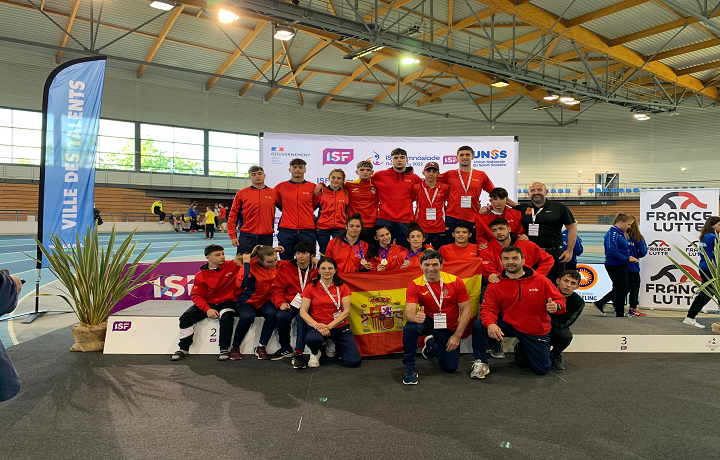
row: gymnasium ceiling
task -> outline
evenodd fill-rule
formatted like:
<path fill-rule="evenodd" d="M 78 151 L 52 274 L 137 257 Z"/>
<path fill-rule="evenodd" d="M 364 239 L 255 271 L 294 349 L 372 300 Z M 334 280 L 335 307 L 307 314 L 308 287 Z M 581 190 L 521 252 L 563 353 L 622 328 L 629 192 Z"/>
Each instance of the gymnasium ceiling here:
<path fill-rule="evenodd" d="M 56 62 L 94 54 L 106 54 L 110 66 L 133 71 L 138 79 L 152 74 L 198 82 L 199 91 L 229 90 L 263 98 L 271 104 L 273 99 L 325 109 L 348 104 L 368 112 L 379 107 L 468 119 L 452 113 L 459 103 L 475 108 L 473 120 L 493 124 L 515 106 L 542 110 L 559 125 L 597 104 L 609 104 L 648 114 L 677 112 L 678 107 L 710 108 L 720 102 L 720 0 L 376 0 L 233 0 L 219 1 L 189 0 L 176 3 L 169 12 L 151 8 L 148 0 L 0 0 L 0 46 L 31 47 L 55 56 Z M 287 26 L 297 32 L 290 41 L 273 39 L 277 25 Z M 572 96 L 581 103 L 572 106 L 544 99 L 549 93 Z M 221 8 L 235 13 L 240 18 L 224 25 L 217 20 Z M 507 87 L 490 86 L 499 79 L 507 80 Z M 402 64 L 402 59 L 412 57 L 417 62 Z M 365 55 L 348 60 L 352 53 Z"/>

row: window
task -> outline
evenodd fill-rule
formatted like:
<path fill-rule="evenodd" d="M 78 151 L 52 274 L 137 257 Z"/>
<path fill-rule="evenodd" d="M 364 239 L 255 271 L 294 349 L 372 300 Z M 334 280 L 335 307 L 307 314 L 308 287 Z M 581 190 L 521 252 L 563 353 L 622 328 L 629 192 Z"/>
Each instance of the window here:
<path fill-rule="evenodd" d="M 191 129 L 147 124 L 141 124 L 141 171 L 152 171 L 202 175 L 204 171 L 203 161 L 204 157 L 204 130 Z"/>
<path fill-rule="evenodd" d="M 250 166 L 259 164 L 259 138 L 254 136 L 239 134 L 209 131 L 209 175 L 214 176 L 224 176 L 247 177 L 247 172 Z"/>
<path fill-rule="evenodd" d="M 100 119 L 96 163 L 96 168 L 101 169 L 134 170 L 135 158 L 135 123 Z"/>
<path fill-rule="evenodd" d="M 39 165 L 41 156 L 42 126 L 42 113 L 8 109 L 0 109 L 0 163 Z"/>

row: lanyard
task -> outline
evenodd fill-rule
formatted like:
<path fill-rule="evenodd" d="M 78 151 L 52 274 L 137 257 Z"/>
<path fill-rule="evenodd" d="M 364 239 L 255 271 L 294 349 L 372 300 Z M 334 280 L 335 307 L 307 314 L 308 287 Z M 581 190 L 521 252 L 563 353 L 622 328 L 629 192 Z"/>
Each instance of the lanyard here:
<path fill-rule="evenodd" d="M 305 288 L 309 274 L 310 269 L 310 266 L 306 269 L 304 279 L 302 275 L 302 271 L 298 266 L 298 274 L 301 288 L 301 292 Z"/>
<path fill-rule="evenodd" d="M 433 206 L 434 200 L 436 197 L 439 189 L 439 185 L 436 185 L 434 194 L 433 195 L 432 200 L 430 197 L 428 192 L 428 188 L 424 183 L 423 189 L 431 207 Z"/>
<path fill-rule="evenodd" d="M 438 306 L 441 314 L 442 310 L 443 296 L 442 290 L 443 292 L 443 281 L 441 276 L 440 283 L 440 298 L 439 302 L 437 297 L 434 293 L 430 284 L 424 276 L 423 278 L 424 280 L 432 297 Z"/>
<path fill-rule="evenodd" d="M 405 260 L 409 260 L 411 258 L 415 256 L 421 252 L 423 252 L 424 248 L 421 247 L 420 249 L 414 252 L 410 253 L 410 252 L 406 255 Z"/>
<path fill-rule="evenodd" d="M 458 173 L 460 181 L 465 193 L 466 194 L 463 195 L 468 196 L 468 190 L 471 183 L 472 177 L 473 169 L 471 168 L 469 175 L 467 186 L 466 186 L 464 181 L 460 170 L 458 168 Z"/>
<path fill-rule="evenodd" d="M 346 243 L 350 245 L 353 250 L 360 258 L 360 259 L 364 259 L 364 253 L 360 244 L 360 240 L 359 240 L 354 244 L 350 244 L 348 239 L 345 236 L 344 240 Z M 355 250 L 354 245 L 356 244 L 358 247 L 359 251 Z"/>
<path fill-rule="evenodd" d="M 545 207 L 540 208 L 536 214 L 536 208 L 532 205 L 531 204 L 533 212 L 532 213 L 532 220 L 534 225 L 536 218 L 536 216 L 540 214 L 544 208 Z"/>
<path fill-rule="evenodd" d="M 387 259 L 387 256 L 391 247 L 391 245 L 388 245 L 383 254 L 383 248 L 379 248 L 379 252 L 382 259 Z"/>
<path fill-rule="evenodd" d="M 333 303 L 336 307 L 339 312 L 341 310 L 340 305 L 341 299 L 340 295 L 339 288 L 338 286 L 334 286 L 336 287 L 337 297 L 337 302 L 335 299 L 328 289 L 321 280 L 320 283 L 325 291 L 331 299 Z"/>

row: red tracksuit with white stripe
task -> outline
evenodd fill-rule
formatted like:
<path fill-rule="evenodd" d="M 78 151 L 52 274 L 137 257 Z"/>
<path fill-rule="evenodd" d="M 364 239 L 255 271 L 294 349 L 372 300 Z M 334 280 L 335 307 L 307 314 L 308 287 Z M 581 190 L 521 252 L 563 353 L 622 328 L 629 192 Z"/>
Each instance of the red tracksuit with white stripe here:
<path fill-rule="evenodd" d="M 449 185 L 437 183 L 435 187 L 429 187 L 425 182 L 413 186 L 412 193 L 412 200 L 418 203 L 415 215 L 415 220 L 420 226 L 425 233 L 444 233 L 446 230 L 444 218 L 445 207 L 449 194 Z M 435 209 L 435 220 L 427 220 L 427 209 Z"/>
<path fill-rule="evenodd" d="M 484 172 L 474 169 L 469 172 L 462 172 L 458 170 L 448 171 L 438 176 L 438 181 L 450 185 L 450 192 L 445 215 L 458 219 L 464 220 L 468 222 L 475 222 L 475 216 L 478 212 L 478 204 L 481 191 L 484 190 L 489 193 L 495 188 L 492 182 Z M 467 208 L 462 208 L 462 196 L 467 195 L 471 197 L 471 207 Z M 464 186 L 468 186 L 466 193 Z"/>
<path fill-rule="evenodd" d="M 549 254 L 534 243 L 530 241 L 517 240 L 517 235 L 510 233 L 511 242 L 510 245 L 517 247 L 522 251 L 525 262 L 525 266 L 531 268 L 540 275 L 545 276 L 549 273 L 554 264 L 554 258 Z M 500 274 L 503 270 L 501 263 L 501 255 L 502 247 L 494 238 L 488 243 L 488 247 L 480 251 L 479 255 L 483 262 L 483 275 L 488 276 L 492 274 Z"/>
<path fill-rule="evenodd" d="M 566 310 L 566 300 L 550 280 L 524 266 L 525 276 L 518 279 L 510 279 L 503 274 L 498 283 L 489 284 L 485 294 L 480 314 L 482 323 L 485 328 L 497 323 L 498 315 L 502 312 L 504 322 L 509 324 L 516 330 L 521 333 L 533 336 L 542 336 L 550 333 L 551 326 L 550 317 L 546 305 L 549 298 L 559 305 L 556 314 L 563 314 Z"/>
<path fill-rule="evenodd" d="M 368 245 L 366 242 L 358 240 L 352 247 L 342 238 L 334 238 L 329 243 L 326 251 L 325 256 L 334 259 L 337 264 L 339 274 L 359 272 L 361 267 L 361 259 L 365 258 L 367 261 Z"/>
<path fill-rule="evenodd" d="M 357 179 L 358 180 L 346 182 L 345 186 L 349 196 L 349 200 L 348 215 L 352 215 L 356 213 L 360 213 L 364 227 L 371 227 L 375 225 L 378 213 L 379 196 L 376 188 L 370 179 L 363 180 Z"/>
<path fill-rule="evenodd" d="M 277 229 L 298 230 L 315 230 L 314 204 L 314 192 L 317 184 L 306 181 L 299 183 L 289 181 L 285 181 L 276 185 L 274 188 L 279 194 L 283 212 Z"/>
<path fill-rule="evenodd" d="M 228 218 L 228 233 L 231 239 L 235 239 L 237 236 L 236 225 L 241 222 L 240 232 L 250 234 L 262 235 L 273 234 L 274 225 L 275 207 L 280 208 L 280 198 L 278 194 L 274 189 L 267 187 L 260 189 L 251 186 L 237 192 L 234 199 Z"/>
<path fill-rule="evenodd" d="M 314 195 L 314 206 L 320 208 L 319 217 L 316 223 L 316 228 L 325 230 L 338 229 L 344 228 L 347 220 L 347 208 L 349 201 L 347 191 L 343 189 L 337 190 L 333 190 L 329 187 L 325 187 L 323 192 L 320 196 Z"/>
<path fill-rule="evenodd" d="M 485 214 L 478 214 L 475 221 L 476 225 L 476 230 L 478 238 L 482 238 L 489 242 L 494 240 L 489 224 L 497 218 L 502 218 L 508 221 L 510 231 L 518 235 L 525 235 L 525 230 L 522 224 L 522 214 L 518 211 L 506 206 L 504 211 L 500 214 L 495 214 L 492 210 Z"/>
<path fill-rule="evenodd" d="M 369 260 L 372 265 L 372 270 L 377 270 L 383 259 L 382 255 L 388 250 L 385 258 L 388 262 L 385 266 L 384 270 L 386 271 L 400 269 L 408 252 L 404 247 L 394 244 L 390 244 L 388 248 L 379 248 L 380 255 Z"/>
<path fill-rule="evenodd" d="M 204 264 L 196 275 L 193 282 L 193 286 L 190 294 L 194 304 L 206 313 L 211 308 L 210 304 L 215 305 L 230 301 L 236 301 L 241 292 L 240 288 L 236 284 L 236 277 L 241 268 L 233 261 L 226 261 L 216 269 L 208 269 L 208 264 Z"/>
<path fill-rule="evenodd" d="M 279 261 L 277 265 L 277 270 L 270 291 L 270 299 L 277 309 L 284 303 L 290 304 L 294 299 L 296 294 L 301 294 L 302 292 L 300 277 L 302 276 L 307 286 L 316 277 L 318 273 L 316 269 L 311 267 L 301 271 L 297 266 L 297 261 Z"/>
<path fill-rule="evenodd" d="M 407 223 L 411 222 L 414 218 L 413 211 L 412 190 L 414 185 L 422 182 L 422 179 L 413 173 L 413 167 L 408 167 L 402 172 L 397 172 L 392 168 L 374 173 L 372 177 L 373 184 L 378 188 L 380 207 L 377 218 L 394 222 Z"/>

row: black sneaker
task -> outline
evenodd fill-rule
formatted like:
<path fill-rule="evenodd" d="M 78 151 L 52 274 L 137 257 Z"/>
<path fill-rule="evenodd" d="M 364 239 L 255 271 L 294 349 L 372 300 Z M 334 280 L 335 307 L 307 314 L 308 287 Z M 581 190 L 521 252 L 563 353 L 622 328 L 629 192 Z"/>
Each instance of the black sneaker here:
<path fill-rule="evenodd" d="M 294 369 L 303 369 L 307 368 L 307 364 L 304 357 L 302 353 L 298 352 L 295 352 L 292 358 L 292 365 Z"/>
<path fill-rule="evenodd" d="M 562 355 L 560 355 L 552 359 L 552 361 L 551 368 L 555 370 L 564 370 L 565 368 L 563 359 Z"/>
<path fill-rule="evenodd" d="M 294 353 L 295 352 L 291 349 L 278 349 L 278 350 L 270 355 L 269 354 L 269 359 L 272 360 L 281 360 L 281 359 L 293 357 Z"/>
<path fill-rule="evenodd" d="M 593 304 L 600 313 L 601 315 L 605 316 L 604 307 L 602 304 L 600 304 L 596 301 L 597 302 L 593 302 Z"/>
<path fill-rule="evenodd" d="M 230 351 L 228 350 L 221 350 L 218 356 L 218 360 L 221 361 L 230 360 Z"/>
<path fill-rule="evenodd" d="M 414 366 L 412 367 L 406 367 L 405 371 L 405 375 L 403 379 L 403 384 L 408 385 L 417 385 L 418 383 L 418 374 Z"/>
<path fill-rule="evenodd" d="M 185 356 L 189 354 L 188 351 L 183 350 L 179 348 L 171 357 L 171 361 L 176 361 L 181 360 L 185 358 Z"/>
<path fill-rule="evenodd" d="M 435 350 L 436 342 L 433 336 L 429 334 L 424 340 L 424 346 L 421 353 L 424 358 L 429 360 L 436 356 Z"/>

